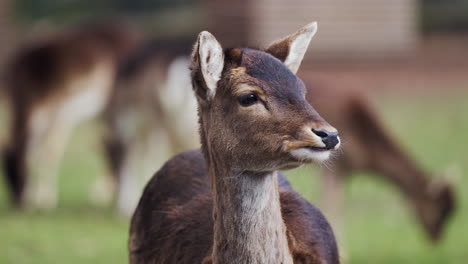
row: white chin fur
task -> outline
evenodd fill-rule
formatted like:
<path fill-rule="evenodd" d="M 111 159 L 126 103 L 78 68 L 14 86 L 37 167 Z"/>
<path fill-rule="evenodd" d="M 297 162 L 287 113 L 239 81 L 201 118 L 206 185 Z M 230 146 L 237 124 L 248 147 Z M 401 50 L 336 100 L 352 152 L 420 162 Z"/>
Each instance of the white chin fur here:
<path fill-rule="evenodd" d="M 323 162 L 329 158 L 330 156 L 330 151 L 315 151 L 308 149 L 304 148 L 300 148 L 300 149 L 291 150 L 290 152 L 292 156 L 296 158 L 301 161 L 314 161 L 319 163 Z"/>

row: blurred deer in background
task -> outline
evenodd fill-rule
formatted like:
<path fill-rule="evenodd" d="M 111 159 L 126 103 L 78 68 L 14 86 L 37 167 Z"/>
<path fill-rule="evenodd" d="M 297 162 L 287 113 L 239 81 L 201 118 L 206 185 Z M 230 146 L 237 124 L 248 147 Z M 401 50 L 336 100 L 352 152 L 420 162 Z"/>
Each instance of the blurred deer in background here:
<path fill-rule="evenodd" d="M 137 34 L 120 23 L 87 25 L 21 49 L 11 61 L 6 74 L 5 92 L 10 106 L 11 122 L 8 145 L 3 154 L 5 175 L 14 205 L 38 208 L 51 208 L 57 205 L 57 172 L 69 135 L 78 123 L 94 117 L 104 109 L 110 95 L 119 60 L 138 44 Z"/>
<path fill-rule="evenodd" d="M 185 41 L 169 40 L 150 43 L 146 48 L 135 53 L 123 68 L 122 76 L 117 83 L 120 88 L 116 89 L 116 98 L 122 98 L 107 113 L 109 140 L 108 148 L 112 163 L 121 182 L 119 198 L 122 202 L 119 206 L 124 212 L 131 213 L 136 204 L 132 196 L 138 193 L 141 188 L 137 183 L 136 174 L 121 168 L 123 163 L 130 167 L 133 157 L 147 157 L 143 155 L 129 154 L 138 145 L 147 146 L 149 142 L 140 135 L 149 135 L 158 130 L 140 131 L 135 128 L 164 130 L 166 137 L 160 137 L 154 145 L 158 147 L 170 142 L 172 146 L 184 146 L 188 142 L 192 148 L 195 138 L 195 119 L 192 111 L 186 110 L 195 106 L 191 98 L 188 71 L 188 66 L 181 56 L 188 54 L 189 50 Z M 410 160 L 381 123 L 377 114 L 367 101 L 362 93 L 329 87 L 315 87 L 309 83 L 307 87 L 307 98 L 325 118 L 329 118 L 336 127 L 343 132 L 344 153 L 336 155 L 332 171 L 324 167 L 323 173 L 325 210 L 332 212 L 333 217 L 340 217 L 342 190 L 341 186 L 346 176 L 358 171 L 372 171 L 374 176 L 384 177 L 398 188 L 408 200 L 427 234 L 434 240 L 439 237 L 454 207 L 454 199 L 451 187 L 441 179 L 429 176 L 414 162 Z M 142 112 L 133 114 L 142 126 L 133 126 L 130 132 L 124 121 L 119 125 L 118 119 L 127 120 L 117 109 L 137 109 Z M 139 94 L 141 98 L 137 100 L 127 100 L 129 90 Z M 155 103 L 146 108 L 142 102 Z M 154 165 L 160 166 L 162 155 Z M 122 157 L 126 157 L 126 161 L 122 161 Z"/>
<path fill-rule="evenodd" d="M 142 188 L 149 178 L 174 151 L 181 151 L 199 146 L 196 117 L 193 111 L 196 107 L 196 102 L 192 95 L 189 74 L 189 61 L 187 57 L 191 50 L 193 39 L 162 39 L 148 42 L 129 56 L 120 68 L 112 95 L 104 114 L 104 119 L 107 129 L 106 137 L 104 141 L 110 168 L 113 172 L 117 193 L 117 205 L 120 211 L 130 216 L 138 201 Z"/>
<path fill-rule="evenodd" d="M 440 237 L 444 226 L 447 222 L 455 206 L 453 191 L 450 185 L 444 179 L 431 177 L 402 150 L 394 138 L 390 135 L 377 114 L 362 92 L 352 89 L 348 90 L 329 87 L 314 87 L 309 83 L 308 88 L 307 99 L 322 115 L 339 129 L 344 143 L 342 154 L 338 155 L 330 168 L 323 166 L 322 171 L 322 180 L 324 184 L 323 196 L 325 211 L 329 212 L 333 218 L 338 219 L 342 217 L 344 188 L 343 183 L 347 176 L 355 172 L 364 171 L 371 172 L 374 176 L 383 177 L 398 188 L 410 204 L 424 229 L 431 239 L 435 241 Z"/>

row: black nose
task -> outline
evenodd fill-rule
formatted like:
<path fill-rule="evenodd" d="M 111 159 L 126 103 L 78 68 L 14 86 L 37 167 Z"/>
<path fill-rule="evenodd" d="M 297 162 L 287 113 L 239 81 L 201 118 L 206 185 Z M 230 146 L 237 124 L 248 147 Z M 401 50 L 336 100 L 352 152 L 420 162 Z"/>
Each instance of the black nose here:
<path fill-rule="evenodd" d="M 335 131 L 333 132 L 328 131 L 324 130 L 320 130 L 312 129 L 313 133 L 320 137 L 325 145 L 325 148 L 328 149 L 332 149 L 339 143 L 338 132 Z"/>

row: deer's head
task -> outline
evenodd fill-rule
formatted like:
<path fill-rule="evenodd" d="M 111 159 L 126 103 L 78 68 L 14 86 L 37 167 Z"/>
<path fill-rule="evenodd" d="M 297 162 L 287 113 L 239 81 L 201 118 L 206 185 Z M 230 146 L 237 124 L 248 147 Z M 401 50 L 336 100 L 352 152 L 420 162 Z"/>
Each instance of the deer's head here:
<path fill-rule="evenodd" d="M 221 159 L 232 167 L 252 171 L 268 171 L 295 167 L 303 163 L 326 160 L 332 151 L 337 149 L 340 143 L 337 131 L 324 120 L 305 99 L 306 90 L 302 81 L 295 75 L 311 40 L 317 29 L 317 23 L 311 23 L 293 34 L 275 42 L 263 51 L 245 48 L 236 48 L 223 50 L 214 36 L 207 32 L 200 33 L 192 54 L 192 82 L 199 106 L 200 130 L 204 151 L 213 157 Z"/>

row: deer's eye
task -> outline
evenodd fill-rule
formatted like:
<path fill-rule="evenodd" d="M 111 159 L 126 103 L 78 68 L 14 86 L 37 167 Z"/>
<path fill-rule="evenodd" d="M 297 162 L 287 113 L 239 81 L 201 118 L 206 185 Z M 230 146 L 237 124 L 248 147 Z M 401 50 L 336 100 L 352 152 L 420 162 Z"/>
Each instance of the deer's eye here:
<path fill-rule="evenodd" d="M 258 100 L 259 99 L 257 94 L 253 93 L 248 93 L 250 94 L 243 95 L 238 98 L 239 102 L 242 106 L 247 107 L 252 105 L 256 103 Z"/>

